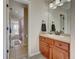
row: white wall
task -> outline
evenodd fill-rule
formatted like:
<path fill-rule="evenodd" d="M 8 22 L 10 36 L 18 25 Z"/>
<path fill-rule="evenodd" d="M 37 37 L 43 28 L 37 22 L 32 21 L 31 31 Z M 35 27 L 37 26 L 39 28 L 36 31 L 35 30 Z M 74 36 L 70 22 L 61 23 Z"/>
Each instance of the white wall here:
<path fill-rule="evenodd" d="M 30 0 L 29 5 L 29 13 L 28 26 L 28 37 L 29 35 L 28 39 L 29 43 L 28 41 L 29 49 L 28 47 L 29 52 L 29 56 L 32 56 L 39 53 L 39 35 L 41 28 L 41 24 L 42 20 L 45 20 L 47 24 L 48 16 L 48 11 L 47 13 L 48 9 L 46 5 L 44 0 Z"/>
<path fill-rule="evenodd" d="M 71 51 L 70 59 L 75 59 L 75 0 L 72 0 L 71 9 L 71 42 L 70 53 Z"/>
<path fill-rule="evenodd" d="M 4 11 L 3 16 L 4 14 L 3 19 L 3 59 L 7 59 L 6 55 L 7 57 L 6 52 L 6 0 L 3 0 L 4 5 L 3 6 L 3 13 Z"/>

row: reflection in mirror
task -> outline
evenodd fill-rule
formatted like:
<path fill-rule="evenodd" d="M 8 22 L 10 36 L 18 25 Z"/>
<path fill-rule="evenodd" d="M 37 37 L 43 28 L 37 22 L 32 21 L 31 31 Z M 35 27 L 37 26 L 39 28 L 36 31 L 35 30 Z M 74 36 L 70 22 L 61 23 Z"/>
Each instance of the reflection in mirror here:
<path fill-rule="evenodd" d="M 60 32 L 64 32 L 64 26 L 65 28 L 64 23 L 64 15 L 62 14 L 60 14 Z"/>
<path fill-rule="evenodd" d="M 49 27 L 48 25 L 49 32 L 48 30 L 49 34 L 51 32 L 52 20 L 54 22 L 55 28 L 55 32 L 60 32 L 61 34 L 61 32 L 65 34 L 70 34 L 70 19 L 71 11 L 70 13 L 71 9 L 71 2 L 66 2 L 61 6 L 59 6 L 55 9 L 51 9 L 49 6 L 48 11 L 48 21 Z"/>

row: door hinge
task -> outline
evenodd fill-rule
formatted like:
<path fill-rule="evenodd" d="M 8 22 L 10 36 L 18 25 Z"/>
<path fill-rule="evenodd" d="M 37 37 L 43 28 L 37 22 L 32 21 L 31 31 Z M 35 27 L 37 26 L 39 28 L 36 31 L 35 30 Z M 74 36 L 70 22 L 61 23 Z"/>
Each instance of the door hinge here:
<path fill-rule="evenodd" d="M 10 34 L 12 31 L 10 27 L 9 32 Z"/>
<path fill-rule="evenodd" d="M 9 51 L 10 50 L 5 51 L 8 53 Z"/>
<path fill-rule="evenodd" d="M 10 28 L 6 27 L 6 31 L 7 30 Z"/>
<path fill-rule="evenodd" d="M 6 3 L 6 7 L 9 7 L 8 3 L 7 5 Z"/>

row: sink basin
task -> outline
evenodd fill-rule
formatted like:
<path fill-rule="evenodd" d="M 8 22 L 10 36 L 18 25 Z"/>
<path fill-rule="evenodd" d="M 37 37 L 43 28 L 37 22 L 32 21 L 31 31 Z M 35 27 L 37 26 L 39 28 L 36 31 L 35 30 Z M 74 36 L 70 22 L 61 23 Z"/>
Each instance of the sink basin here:
<path fill-rule="evenodd" d="M 62 34 L 58 35 L 53 33 L 50 33 L 46 34 L 47 36 L 52 37 L 59 37 L 57 38 L 61 37 L 60 38 L 70 37 L 70 35 L 64 34 Z"/>
<path fill-rule="evenodd" d="M 64 37 L 66 36 L 60 35 L 58 36 L 63 37 Z"/>

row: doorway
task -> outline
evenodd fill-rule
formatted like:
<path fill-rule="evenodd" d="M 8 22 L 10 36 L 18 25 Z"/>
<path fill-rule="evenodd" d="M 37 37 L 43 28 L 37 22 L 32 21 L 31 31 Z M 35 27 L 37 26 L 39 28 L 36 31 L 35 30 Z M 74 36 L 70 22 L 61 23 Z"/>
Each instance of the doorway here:
<path fill-rule="evenodd" d="M 7 59 L 24 59 L 28 58 L 28 5 L 26 5 L 16 1 L 10 1 L 9 15 L 9 58 Z"/>

